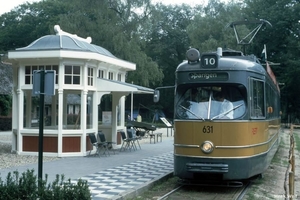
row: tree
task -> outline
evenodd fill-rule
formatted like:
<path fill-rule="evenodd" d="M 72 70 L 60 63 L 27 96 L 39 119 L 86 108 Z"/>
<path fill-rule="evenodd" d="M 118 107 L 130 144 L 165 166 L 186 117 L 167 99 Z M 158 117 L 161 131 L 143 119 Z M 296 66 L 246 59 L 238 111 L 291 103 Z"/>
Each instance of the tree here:
<path fill-rule="evenodd" d="M 195 11 L 189 6 L 184 4 L 180 6 L 166 6 L 162 4 L 157 4 L 152 10 L 150 18 L 148 22 L 147 30 L 148 32 L 145 37 L 146 42 L 145 51 L 152 59 L 156 61 L 164 73 L 164 85 L 174 85 L 175 81 L 175 77 L 174 75 L 176 68 L 185 58 L 186 51 L 189 47 L 190 43 L 186 29 L 190 23 L 193 17 Z"/>
<path fill-rule="evenodd" d="M 280 63 L 280 65 L 274 65 L 272 68 L 279 82 L 284 84 L 281 93 L 281 103 L 283 112 L 283 120 L 287 120 L 288 116 L 292 116 L 292 123 L 296 118 L 300 118 L 299 110 L 300 104 L 299 106 L 300 98 L 296 87 L 300 84 L 297 75 L 299 73 L 300 61 L 299 56 L 300 52 L 299 37 L 299 30 L 300 6 L 299 1 L 288 0 L 276 1 L 275 3 L 271 0 L 245 0 L 245 5 L 243 11 L 248 18 L 261 18 L 266 19 L 272 23 L 272 29 L 264 29 L 257 39 L 257 44 L 252 46 L 253 50 L 257 52 L 261 52 L 262 48 L 261 44 L 266 44 L 267 46 L 268 60 L 276 63 Z M 260 43 L 260 46 L 256 45 Z"/>
<path fill-rule="evenodd" d="M 104 47 L 117 57 L 137 64 L 137 70 L 128 73 L 127 82 L 131 82 L 148 87 L 161 83 L 163 75 L 157 64 L 140 49 L 142 45 L 139 34 L 140 24 L 146 19 L 147 11 L 147 6 L 149 6 L 149 0 L 129 0 L 125 1 L 121 0 L 116 1 L 106 0 L 88 0 L 84 1 L 78 0 L 45 0 L 40 2 L 30 4 L 30 3 L 23 4 L 14 10 L 1 16 L 0 20 L 3 29 L 0 30 L 0 51 L 5 51 L 26 46 L 38 38 L 53 32 L 54 25 L 60 24 L 63 30 L 76 34 L 82 37 L 92 36 L 94 44 Z M 146 11 L 143 15 L 137 13 L 140 6 Z"/>
<path fill-rule="evenodd" d="M 0 94 L 0 115 L 3 116 L 7 116 L 9 113 L 11 109 L 12 103 L 12 97 L 13 96 L 9 95 Z"/>
<path fill-rule="evenodd" d="M 0 22 L 1 26 L 0 33 L 0 51 L 5 52 L 14 49 L 27 46 L 32 42 L 42 36 L 47 35 L 53 31 L 53 27 L 57 21 L 59 14 L 63 13 L 67 10 L 59 0 L 50 0 L 46 1 L 38 2 L 31 4 L 27 2 L 17 7 L 11 11 L 0 16 Z"/>
<path fill-rule="evenodd" d="M 143 35 L 142 39 L 145 41 L 145 46 L 143 46 L 143 51 L 155 61 L 163 72 L 164 76 L 162 84 L 158 84 L 155 86 L 171 86 L 175 84 L 175 71 L 178 65 L 185 59 L 186 51 L 190 45 L 190 41 L 186 29 L 190 23 L 196 11 L 189 6 L 184 4 L 180 6 L 166 6 L 162 4 L 157 4 L 152 6 L 148 21 L 144 24 Z M 174 99 L 173 100 L 174 89 L 169 89 L 161 91 L 161 99 L 164 100 L 159 102 L 160 106 L 156 104 L 157 108 L 163 107 L 167 117 L 173 117 Z"/>
<path fill-rule="evenodd" d="M 242 20 L 254 20 L 265 19 L 272 23 L 272 28 L 266 26 L 261 29 L 251 44 L 247 46 L 247 52 L 259 56 L 265 43 L 267 46 L 268 60 L 277 63 L 281 63 L 281 66 L 271 66 L 278 81 L 285 84 L 282 93 L 282 107 L 284 111 L 296 117 L 300 117 L 297 111 L 300 107 L 299 103 L 300 99 L 296 92 L 295 86 L 300 85 L 296 75 L 300 64 L 299 54 L 300 14 L 300 6 L 299 1 L 289 0 L 276 1 L 270 0 L 233 0 L 225 4 L 220 0 L 212 0 L 205 6 L 198 6 L 193 8 L 185 4 L 174 6 L 166 6 L 162 4 L 152 5 L 150 0 L 44 0 L 33 4 L 26 3 L 7 13 L 0 16 L 1 27 L 0 32 L 0 52 L 26 46 L 41 36 L 53 33 L 53 25 L 60 24 L 63 30 L 85 37 L 91 36 L 94 44 L 104 47 L 117 57 L 137 64 L 137 70 L 128 73 L 127 82 L 154 88 L 160 86 L 174 85 L 176 68 L 185 58 L 186 51 L 191 47 L 199 48 L 200 52 L 215 51 L 217 47 L 229 48 L 238 50 L 242 47 L 237 45 L 233 30 L 227 26 L 230 22 Z M 173 110 L 173 91 L 160 94 L 167 100 L 160 103 L 166 110 Z M 245 26 L 241 28 L 242 34 L 248 33 L 251 27 Z"/>
<path fill-rule="evenodd" d="M 93 43 L 97 44 L 107 49 L 116 56 L 125 60 L 136 63 L 137 67 L 136 71 L 129 72 L 127 78 L 127 82 L 133 82 L 140 85 L 148 87 L 161 83 L 163 75 L 157 64 L 141 49 L 143 42 L 142 42 L 139 30 L 144 20 L 146 20 L 147 11 L 149 4 L 149 0 L 128 0 L 124 1 L 118 0 L 110 0 L 94 1 L 96 0 L 82 1 L 79 0 L 75 1 L 68 0 L 63 1 L 70 6 L 69 11 L 67 13 L 60 15 L 60 24 L 63 24 L 63 29 L 69 32 L 75 32 L 84 37 L 90 36 L 94 39 Z M 138 14 L 137 12 L 140 8 L 145 11 L 143 14 Z"/>
<path fill-rule="evenodd" d="M 192 47 L 199 49 L 200 52 L 216 51 L 217 47 L 228 48 L 238 50 L 241 48 L 237 45 L 233 30 L 228 26 L 229 23 L 240 20 L 242 16 L 240 5 L 239 3 L 232 3 L 226 4 L 218 0 L 214 0 L 210 1 L 206 7 L 202 8 L 203 12 L 198 14 L 192 22 L 188 27 L 188 34 L 191 39 L 191 43 Z"/>

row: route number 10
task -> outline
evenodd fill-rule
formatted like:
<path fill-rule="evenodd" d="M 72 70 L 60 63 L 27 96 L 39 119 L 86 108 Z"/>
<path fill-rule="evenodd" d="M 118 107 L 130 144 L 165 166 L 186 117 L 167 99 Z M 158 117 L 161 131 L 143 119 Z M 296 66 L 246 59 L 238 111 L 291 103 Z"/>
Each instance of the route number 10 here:
<path fill-rule="evenodd" d="M 205 58 L 204 61 L 205 61 L 205 65 L 214 65 L 216 61 L 215 62 L 215 58 Z"/>
<path fill-rule="evenodd" d="M 201 57 L 201 67 L 206 68 L 214 68 L 218 67 L 218 55 L 213 53 L 211 54 L 203 54 Z"/>

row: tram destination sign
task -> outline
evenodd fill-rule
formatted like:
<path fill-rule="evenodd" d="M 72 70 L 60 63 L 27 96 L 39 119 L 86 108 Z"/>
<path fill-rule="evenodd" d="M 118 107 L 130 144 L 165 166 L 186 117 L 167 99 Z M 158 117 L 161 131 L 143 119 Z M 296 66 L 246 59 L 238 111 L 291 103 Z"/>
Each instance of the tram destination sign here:
<path fill-rule="evenodd" d="M 197 81 L 201 80 L 202 81 L 224 81 L 228 80 L 228 73 L 220 72 L 195 72 L 193 73 L 189 73 L 189 80 L 193 80 Z"/>

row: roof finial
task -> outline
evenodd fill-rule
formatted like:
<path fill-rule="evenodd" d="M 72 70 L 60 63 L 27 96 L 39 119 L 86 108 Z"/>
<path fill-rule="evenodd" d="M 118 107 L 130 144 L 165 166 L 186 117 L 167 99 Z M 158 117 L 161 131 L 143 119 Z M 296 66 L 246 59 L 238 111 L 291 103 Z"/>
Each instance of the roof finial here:
<path fill-rule="evenodd" d="M 55 25 L 54 28 L 55 33 L 56 31 L 56 35 L 65 35 L 79 40 L 84 41 L 88 43 L 91 43 L 92 42 L 92 38 L 90 37 L 84 38 L 80 37 L 75 34 L 71 34 L 66 32 L 61 29 L 59 25 Z"/>

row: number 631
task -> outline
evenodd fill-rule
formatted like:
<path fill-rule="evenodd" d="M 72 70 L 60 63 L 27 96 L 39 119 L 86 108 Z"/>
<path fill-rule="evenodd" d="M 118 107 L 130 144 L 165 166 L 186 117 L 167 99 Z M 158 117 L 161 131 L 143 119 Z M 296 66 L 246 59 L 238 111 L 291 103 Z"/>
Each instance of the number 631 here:
<path fill-rule="evenodd" d="M 202 130 L 203 133 L 213 133 L 213 126 L 204 126 Z"/>

